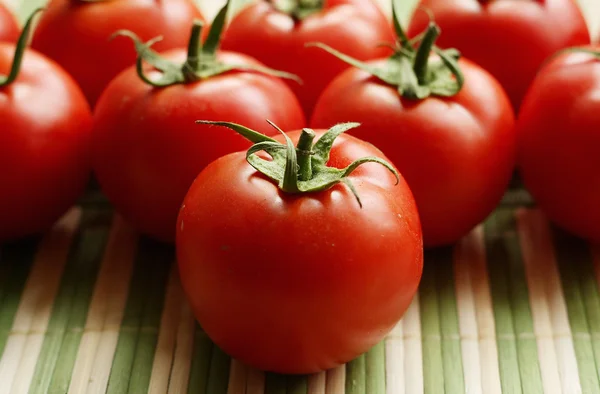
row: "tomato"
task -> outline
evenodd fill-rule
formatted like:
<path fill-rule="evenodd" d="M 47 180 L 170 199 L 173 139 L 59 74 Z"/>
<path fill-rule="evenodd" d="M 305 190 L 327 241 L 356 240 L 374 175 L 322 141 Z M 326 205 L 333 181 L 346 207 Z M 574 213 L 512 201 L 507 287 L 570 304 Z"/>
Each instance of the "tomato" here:
<path fill-rule="evenodd" d="M 136 53 L 129 42 L 123 38 L 109 39 L 118 30 L 129 29 L 146 41 L 163 34 L 165 39 L 156 43 L 155 48 L 160 51 L 185 46 L 191 25 L 195 19 L 204 20 L 192 0 L 121 0 L 117 1 L 103 0 L 93 2 L 82 0 L 52 0 L 40 21 L 32 42 L 32 47 L 56 61 L 71 74 L 83 90 L 92 108 L 108 83 L 120 72 L 136 62 Z"/>
<path fill-rule="evenodd" d="M 0 166 L 0 184 L 2 188 L 0 195 L 0 240 L 5 241 L 40 233 L 50 228 L 54 222 L 72 206 L 83 192 L 91 172 L 89 160 L 91 113 L 84 96 L 70 76 L 56 64 L 38 53 L 25 49 L 31 26 L 31 19 L 26 25 L 17 48 L 12 44 L 0 43 Z M 22 56 L 20 71 L 18 64 Z"/>
<path fill-rule="evenodd" d="M 366 60 L 384 56 L 390 52 L 387 48 L 377 47 L 382 42 L 387 42 L 393 39 L 393 33 L 389 24 L 384 15 L 372 0 L 323 0 L 312 9 L 304 10 L 307 15 L 303 17 L 286 14 L 269 1 L 260 1 L 246 7 L 233 18 L 224 38 L 223 49 L 245 53 L 274 68 L 297 74 L 304 82 L 300 85 L 290 82 L 290 86 L 299 98 L 307 117 L 310 116 L 320 93 L 333 78 L 347 67 L 344 63 L 325 55 L 315 48 L 306 48 L 305 44 L 317 41 L 332 45 L 361 60 Z M 302 6 L 297 6 L 296 13 L 303 11 Z"/>
<path fill-rule="evenodd" d="M 407 309 L 417 289 L 422 273 L 423 257 L 422 238 L 418 214 L 410 189 L 400 175 L 397 179 L 381 164 L 371 163 L 360 166 L 345 178 L 354 185 L 355 193 L 337 177 L 330 186 L 324 186 L 328 174 L 335 170 L 324 171 L 325 164 L 339 170 L 364 157 L 385 158 L 377 148 L 354 137 L 342 135 L 336 140 L 323 136 L 324 130 L 317 130 L 315 134 L 323 137 L 312 147 L 306 131 L 289 133 L 291 140 L 299 141 L 296 155 L 300 170 L 284 175 L 284 168 L 297 169 L 289 160 L 294 150 L 276 150 L 270 145 L 272 154 L 281 156 L 268 163 L 253 155 L 246 159 L 246 152 L 233 153 L 216 160 L 204 169 L 193 183 L 182 205 L 177 226 L 177 256 L 183 286 L 198 322 L 213 341 L 231 356 L 254 368 L 281 373 L 311 373 L 331 368 L 354 359 L 383 339 Z M 320 147 L 326 139 L 333 143 L 331 150 Z M 351 128 L 357 125 L 337 125 L 337 130 Z M 273 162 L 278 170 L 271 169 Z"/>
<path fill-rule="evenodd" d="M 597 47 L 560 54 L 542 69 L 534 81 L 525 98 L 517 125 L 519 169 L 525 185 L 539 206 L 552 221 L 575 234 L 600 243 L 600 210 L 597 205 L 600 200 L 600 157 L 598 150 L 600 143 L 600 115 L 598 111 L 598 99 L 600 95 L 600 51 Z"/>
<path fill-rule="evenodd" d="M 133 67 L 123 72 L 109 85 L 99 101 L 95 112 L 93 138 L 93 157 L 95 174 L 102 189 L 119 213 L 143 233 L 159 240 L 170 242 L 174 240 L 177 214 L 187 190 L 200 171 L 212 161 L 225 154 L 248 148 L 249 142 L 230 131 L 215 129 L 195 124 L 196 118 L 223 119 L 240 122 L 274 133 L 264 119 L 268 118 L 290 128 L 302 128 L 306 121 L 296 97 L 282 80 L 272 76 L 243 69 L 264 67 L 254 59 L 231 52 L 219 52 L 215 54 L 190 54 L 189 59 L 203 58 L 206 62 L 194 66 L 200 73 L 226 65 L 237 65 L 242 67 L 199 80 L 194 73 L 188 80 L 180 72 L 181 81 L 157 87 L 143 81 Z M 163 53 L 163 60 L 170 61 L 176 71 L 181 70 L 175 63 L 182 64 L 186 59 L 186 50 L 176 49 Z M 148 77 L 156 80 L 161 74 L 147 66 Z M 199 26 L 195 26 L 193 35 L 199 36 Z M 216 56 L 214 64 L 209 58 Z"/>
<path fill-rule="evenodd" d="M 16 42 L 19 36 L 19 27 L 17 21 L 8 8 L 0 2 L 0 42 Z"/>
<path fill-rule="evenodd" d="M 490 214 L 500 201 L 510 180 L 515 164 L 516 139 L 514 129 L 514 115 L 508 99 L 498 82 L 486 71 L 466 59 L 455 60 L 460 56 L 453 50 L 437 51 L 444 61 L 430 52 L 439 30 L 435 24 L 430 25 L 425 37 L 418 48 L 411 47 L 398 23 L 399 35 L 405 46 L 391 58 L 365 63 L 346 58 L 357 66 L 342 73 L 326 89 L 320 98 L 311 121 L 311 127 L 318 128 L 327 127 L 343 120 L 360 122 L 362 127 L 352 130 L 351 134 L 372 143 L 383 151 L 399 169 L 410 186 L 418 205 L 426 246 L 448 245 L 456 242 Z"/>
<path fill-rule="evenodd" d="M 526 91 L 544 60 L 560 49 L 571 46 L 589 44 L 590 36 L 584 18 L 574 0 L 438 0 L 421 0 L 419 7 L 430 11 L 443 32 L 438 43 L 439 47 L 455 47 L 467 58 L 477 63 L 491 73 L 502 85 L 508 94 L 514 109 L 518 111 L 521 102 Z M 409 29 L 409 36 L 415 36 L 427 26 L 430 17 L 424 12 L 416 12 Z"/>

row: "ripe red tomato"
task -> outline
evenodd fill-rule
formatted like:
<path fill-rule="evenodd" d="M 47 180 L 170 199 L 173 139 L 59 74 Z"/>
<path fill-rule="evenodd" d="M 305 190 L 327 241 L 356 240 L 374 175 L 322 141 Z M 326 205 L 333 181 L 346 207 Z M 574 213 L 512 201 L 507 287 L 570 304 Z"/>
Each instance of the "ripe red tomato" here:
<path fill-rule="evenodd" d="M 19 27 L 17 22 L 15 18 L 7 7 L 0 2 L 0 42 L 16 42 L 19 36 Z"/>
<path fill-rule="evenodd" d="M 584 18 L 574 0 L 487 0 L 421 0 L 419 7 L 432 12 L 436 23 L 440 26 L 443 33 L 438 43 L 441 48 L 455 47 L 467 58 L 477 63 L 491 73 L 501 84 L 508 94 L 515 110 L 519 109 L 522 99 L 540 66 L 550 55 L 565 47 L 588 44 L 590 37 Z M 409 36 L 415 36 L 427 26 L 429 19 L 428 13 L 416 11 L 409 29 Z"/>
<path fill-rule="evenodd" d="M 290 86 L 300 100 L 307 117 L 310 116 L 320 93 L 335 76 L 348 67 L 344 63 L 321 52 L 315 48 L 306 48 L 305 44 L 318 41 L 335 47 L 361 60 L 374 59 L 388 54 L 390 50 L 377 46 L 382 42 L 388 42 L 394 39 L 390 24 L 381 11 L 372 0 L 328 0 L 303 19 L 297 18 L 280 11 L 269 1 L 260 1 L 246 7 L 234 17 L 224 37 L 223 49 L 247 54 L 271 67 L 298 75 L 305 82 L 301 85 L 290 82 Z"/>
<path fill-rule="evenodd" d="M 458 57 L 456 53 L 447 50 L 444 56 L 451 66 L 428 54 L 439 31 L 434 24 L 428 30 L 428 45 L 421 44 L 416 51 L 406 45 L 394 58 L 361 64 L 355 63 L 364 69 L 351 68 L 339 75 L 326 89 L 317 104 L 310 127 L 320 128 L 329 126 L 342 120 L 359 122 L 363 126 L 349 132 L 353 135 L 370 142 L 381 148 L 403 174 L 415 196 L 420 214 L 426 246 L 437 246 L 451 244 L 458 240 L 489 215 L 500 201 L 510 180 L 515 165 L 516 145 L 514 129 L 514 115 L 508 99 L 498 82 L 487 72 L 468 60 L 451 60 Z M 418 60 L 426 60 L 418 66 Z M 380 75 L 385 81 L 372 75 Z"/>
<path fill-rule="evenodd" d="M 101 187 L 118 212 L 137 227 L 141 232 L 163 241 L 174 241 L 178 210 L 189 187 L 200 171 L 212 161 L 225 154 L 248 148 L 249 142 L 232 132 L 194 124 L 199 117 L 216 120 L 225 119 L 246 124 L 273 133 L 263 119 L 269 118 L 287 128 L 302 128 L 306 122 L 299 104 L 293 93 L 282 80 L 265 74 L 234 70 L 199 80 L 195 74 L 191 80 L 182 80 L 163 87 L 155 87 L 141 80 L 132 66 L 112 81 L 100 99 L 95 111 L 93 152 L 94 170 Z M 240 65 L 244 67 L 261 67 L 257 61 L 244 55 L 228 52 L 217 52 L 215 65 Z M 181 65 L 186 59 L 185 49 L 175 49 L 163 54 L 164 59 Z M 145 72 L 155 79 L 160 74 L 147 67 Z M 210 59 L 212 55 L 196 53 L 192 58 Z M 177 73 L 183 67 L 174 66 Z M 206 67 L 212 67 L 212 63 L 206 62 Z"/>
<path fill-rule="evenodd" d="M 126 29 L 133 31 L 145 41 L 164 34 L 164 39 L 155 45 L 155 49 L 160 51 L 185 46 L 191 25 L 194 19 L 204 19 L 191 0 L 135 0 L 101 1 L 92 2 L 83 0 L 53 0 L 48 6 L 36 30 L 31 46 L 56 61 L 73 76 L 84 92 L 92 108 L 104 89 L 117 74 L 136 62 L 136 53 L 130 42 L 122 38 L 109 39 L 117 30 Z"/>
<path fill-rule="evenodd" d="M 227 353 L 247 364 L 263 370 L 285 373 L 310 373 L 332 368 L 359 356 L 381 340 L 400 319 L 410 304 L 421 278 L 423 259 L 422 239 L 418 214 L 410 189 L 400 176 L 398 181 L 387 169 L 378 164 L 365 164 L 348 176 L 362 202 L 362 208 L 346 184 L 338 183 L 329 188 L 290 194 L 277 186 L 285 180 L 277 181 L 255 170 L 248 162 L 244 151 L 221 157 L 205 168 L 191 186 L 180 212 L 177 228 L 177 253 L 182 283 L 197 319 L 210 338 Z M 318 160 L 335 168 L 344 168 L 365 156 L 385 158 L 379 150 L 370 144 L 350 136 L 341 135 L 333 144 L 329 160 L 317 154 L 317 145 L 302 148 L 313 153 L 313 163 Z M 294 142 L 299 139 L 300 131 L 289 135 Z M 317 130 L 316 135 L 321 136 L 325 130 Z"/>
<path fill-rule="evenodd" d="M 0 195 L 0 240 L 14 239 L 43 232 L 49 228 L 76 200 L 83 192 L 90 175 L 89 151 L 91 120 L 90 109 L 82 93 L 70 76 L 53 62 L 38 53 L 25 49 L 30 24 L 26 24 L 18 49 L 24 51 L 21 67 L 15 79 L 6 78 L 14 67 L 13 58 L 21 55 L 15 55 L 15 44 L 0 43 L 0 166 L 0 183 L 2 191 Z"/>
<path fill-rule="evenodd" d="M 520 117 L 517 125 L 519 169 L 525 185 L 541 208 L 554 222 L 577 235 L 600 243 L 600 210 L 598 206 L 600 199 L 600 120 L 598 105 L 600 94 L 600 49 L 596 46 L 594 55 L 583 51 L 576 51 L 559 55 L 544 67 L 535 79 L 524 100 Z"/>

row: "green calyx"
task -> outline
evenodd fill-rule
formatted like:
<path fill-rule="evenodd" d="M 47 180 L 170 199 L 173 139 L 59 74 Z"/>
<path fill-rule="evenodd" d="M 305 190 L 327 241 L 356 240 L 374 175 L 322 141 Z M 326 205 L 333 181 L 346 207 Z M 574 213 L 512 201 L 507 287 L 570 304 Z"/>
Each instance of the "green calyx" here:
<path fill-rule="evenodd" d="M 12 64 L 9 74 L 6 76 L 0 75 L 0 88 L 7 86 L 15 81 L 19 73 L 26 50 L 30 37 L 33 25 L 33 20 L 36 15 L 44 9 L 39 7 L 38 9 L 34 10 L 26 22 L 19 38 L 17 42 Z"/>
<path fill-rule="evenodd" d="M 357 160 L 344 169 L 340 169 L 327 166 L 334 141 L 341 134 L 353 128 L 359 127 L 359 123 L 343 123 L 335 125 L 330 129 L 314 144 L 315 132 L 310 129 L 303 129 L 296 147 L 290 138 L 278 127 L 273 122 L 267 121 L 285 137 L 285 143 L 279 142 L 272 138 L 238 124 L 227 122 L 217 122 L 200 120 L 196 123 L 227 127 L 254 143 L 246 153 L 246 159 L 251 166 L 270 179 L 276 182 L 282 191 L 294 194 L 316 192 L 326 190 L 341 182 L 345 184 L 352 192 L 361 208 L 362 204 L 359 195 L 348 176 L 361 165 L 370 162 L 381 164 L 395 175 L 398 183 L 399 175 L 392 165 L 384 160 L 377 157 L 365 157 Z M 272 159 L 267 161 L 256 154 L 264 150 Z"/>
<path fill-rule="evenodd" d="M 461 90 L 464 83 L 464 77 L 458 63 L 461 54 L 455 49 L 449 49 L 443 50 L 434 45 L 440 33 L 440 29 L 435 23 L 431 22 L 425 32 L 410 41 L 399 21 L 397 10 L 397 1 L 393 1 L 393 15 L 394 25 L 398 40 L 395 46 L 391 46 L 394 52 L 383 65 L 377 66 L 366 63 L 340 52 L 322 43 L 311 43 L 306 45 L 321 48 L 349 64 L 365 71 L 391 86 L 395 86 L 401 96 L 408 99 L 419 100 L 432 96 L 449 97 L 456 95 Z M 433 51 L 438 56 L 434 59 L 432 55 Z"/>
<path fill-rule="evenodd" d="M 322 10 L 324 5 L 324 0 L 269 0 L 277 10 L 293 17 L 297 21 L 302 20 L 309 16 Z"/>
<path fill-rule="evenodd" d="M 187 60 L 182 64 L 176 64 L 162 57 L 158 53 L 151 49 L 151 46 L 163 38 L 157 37 L 145 43 L 133 32 L 126 30 L 117 31 L 113 36 L 125 36 L 130 38 L 134 43 L 138 55 L 136 65 L 138 75 L 146 83 L 155 87 L 164 87 L 176 84 L 185 84 L 207 79 L 233 70 L 242 71 L 254 71 L 282 78 L 291 79 L 301 83 L 300 79 L 295 75 L 261 66 L 244 64 L 226 64 L 218 60 L 216 54 L 219 47 L 225 23 L 230 1 L 228 1 L 216 17 L 205 41 L 201 41 L 202 31 L 204 24 L 198 20 L 194 21 L 188 46 Z M 143 68 L 143 61 L 145 61 L 162 73 L 158 79 L 150 79 L 146 74 Z"/>
<path fill-rule="evenodd" d="M 561 55 L 568 53 L 583 53 L 588 54 L 594 57 L 598 60 L 600 60 L 600 50 L 594 48 L 586 47 L 570 47 L 562 49 L 556 52 L 551 56 L 546 59 L 540 67 L 540 69 L 542 68 L 551 61 Z"/>

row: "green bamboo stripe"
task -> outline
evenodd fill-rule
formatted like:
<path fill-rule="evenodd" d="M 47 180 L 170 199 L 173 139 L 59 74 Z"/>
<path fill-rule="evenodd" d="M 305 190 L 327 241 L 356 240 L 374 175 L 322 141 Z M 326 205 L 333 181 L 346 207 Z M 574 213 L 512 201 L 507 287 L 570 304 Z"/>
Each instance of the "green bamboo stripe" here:
<path fill-rule="evenodd" d="M 2 281 L 0 285 L 0 356 L 4 351 L 5 345 L 11 330 L 16 313 L 26 281 L 34 260 L 40 240 L 39 236 L 4 245 L 0 245 L 0 265 L 2 268 Z"/>
<path fill-rule="evenodd" d="M 366 394 L 385 394 L 386 390 L 385 367 L 385 341 L 382 341 L 371 349 L 366 355 Z"/>
<path fill-rule="evenodd" d="M 503 210 L 500 214 L 500 224 L 506 231 L 505 236 L 507 249 L 511 291 L 512 307 L 516 336 L 522 387 L 524 393 L 528 394 L 543 393 L 543 386 L 537 350 L 537 342 L 534 330 L 533 318 L 530 305 L 529 292 L 519 239 L 516 232 L 516 220 L 514 216 L 514 211 Z"/>
<path fill-rule="evenodd" d="M 346 366 L 346 380 L 345 384 L 346 388 L 346 394 L 366 394 L 366 353 L 349 362 Z"/>
<path fill-rule="evenodd" d="M 211 357 L 206 394 L 226 394 L 227 391 L 231 361 L 230 357 L 223 352 L 218 346 L 214 346 Z"/>
<path fill-rule="evenodd" d="M 444 377 L 444 367 L 441 343 L 440 318 L 438 300 L 435 281 L 436 271 L 437 268 L 435 262 L 430 263 L 429 256 L 429 252 L 426 252 L 425 264 L 419 290 L 419 301 L 421 322 L 422 344 L 423 372 L 424 394 L 441 394 L 445 392 Z"/>
<path fill-rule="evenodd" d="M 308 385 L 307 376 L 303 375 L 291 375 L 287 377 L 287 394 L 307 394 L 308 390 Z"/>
<path fill-rule="evenodd" d="M 148 353 L 148 346 L 154 346 L 157 336 L 158 324 L 154 324 L 154 318 L 158 312 L 156 310 L 162 307 L 164 295 L 170 264 L 173 258 L 171 249 L 145 238 L 142 238 L 139 243 L 127 302 L 120 330 L 116 353 L 113 362 L 108 384 L 108 394 L 119 394 L 143 392 L 143 388 L 149 385 L 149 372 L 145 372 L 152 366 L 154 350 Z M 150 303 L 157 303 L 158 305 L 146 305 Z M 137 372 L 142 376 L 134 376 Z M 143 365 L 148 363 L 150 367 Z M 148 328 L 143 326 L 149 324 Z"/>
<path fill-rule="evenodd" d="M 372 348 L 366 353 L 353 360 L 346 365 L 346 394 L 385 394 L 385 344 L 383 340 Z"/>
<path fill-rule="evenodd" d="M 430 252 L 429 251 L 427 264 L 431 265 L 436 264 L 436 288 L 438 292 L 438 298 L 440 325 L 440 330 L 442 334 L 442 350 L 444 374 L 444 383 L 445 389 L 447 394 L 461 393 L 465 393 L 465 387 L 460 338 L 460 333 L 458 319 L 458 313 L 454 283 L 453 260 L 453 248 L 445 248 Z"/>
<path fill-rule="evenodd" d="M 108 212 L 89 210 L 83 212 L 80 227 L 74 239 L 55 301 L 45 337 L 36 366 L 34 378 L 30 387 L 30 394 L 44 394 L 50 392 L 67 392 L 74 364 L 86 319 L 89 305 L 106 244 L 112 215 Z"/>
<path fill-rule="evenodd" d="M 208 377 L 209 373 L 211 356 L 214 345 L 197 323 L 196 324 L 194 339 L 194 349 L 192 357 L 192 362 L 190 372 L 190 378 L 188 388 L 188 394 L 207 394 Z"/>
<path fill-rule="evenodd" d="M 425 268 L 421 285 L 420 305 L 421 309 L 421 320 L 423 339 L 424 388 L 426 393 L 440 393 L 444 392 L 450 394 L 465 392 L 465 388 L 458 321 L 458 315 L 453 278 L 453 248 L 439 248 L 425 251 Z"/>
<path fill-rule="evenodd" d="M 267 373 L 265 379 L 265 394 L 286 394 L 287 388 L 286 379 L 285 375 L 283 375 L 272 373 Z"/>
<path fill-rule="evenodd" d="M 519 393 L 530 394 L 543 393 L 537 350 L 537 345 L 534 332 L 526 278 L 519 244 L 515 229 L 515 221 L 512 210 L 501 209 L 490 216 L 485 225 L 487 257 L 495 319 L 499 357 L 500 373 L 502 388 L 505 393 Z"/>
<path fill-rule="evenodd" d="M 141 328 L 138 334 L 138 341 L 133 365 L 129 391 L 131 393 L 144 393 L 148 391 L 158 336 L 167 283 L 172 262 L 174 261 L 174 252 L 172 247 L 156 243 L 152 243 L 151 251 L 152 259 L 147 260 L 147 263 L 152 264 L 153 268 L 151 285 L 147 292 L 148 296 L 145 302 Z"/>
<path fill-rule="evenodd" d="M 600 357 L 600 298 L 594 275 L 594 271 L 591 254 L 585 242 L 558 229 L 554 229 L 554 237 L 558 263 L 573 339 L 582 389 L 583 393 L 600 393 L 599 375 Z"/>

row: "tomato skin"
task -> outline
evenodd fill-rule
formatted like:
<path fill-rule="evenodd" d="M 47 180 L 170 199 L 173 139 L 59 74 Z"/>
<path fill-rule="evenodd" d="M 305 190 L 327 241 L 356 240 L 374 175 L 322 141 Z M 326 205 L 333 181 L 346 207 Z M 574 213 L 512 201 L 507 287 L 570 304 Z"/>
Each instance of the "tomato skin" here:
<path fill-rule="evenodd" d="M 283 128 L 294 129 L 304 127 L 306 122 L 298 101 L 285 83 L 276 78 L 252 72 L 230 72 L 200 82 L 157 89 L 145 84 L 136 73 L 134 66 L 119 75 L 109 86 L 98 102 L 94 120 L 94 169 L 102 189 L 119 212 L 142 232 L 160 240 L 170 242 L 174 240 L 177 214 L 187 190 L 200 171 L 212 161 L 223 155 L 248 148 L 250 143 L 234 132 L 226 129 L 195 124 L 195 120 L 225 120 L 247 125 L 270 135 L 277 133 L 264 119 L 271 119 Z M 220 52 L 218 58 L 227 63 L 258 64 L 255 60 L 240 54 Z M 187 53 L 182 48 L 163 53 L 166 58 L 182 63 Z"/>
<path fill-rule="evenodd" d="M 0 184 L 2 188 L 0 195 L 0 241 L 6 241 L 40 233 L 50 228 L 53 223 L 73 205 L 84 190 L 91 172 L 89 160 L 91 113 L 85 98 L 73 80 L 58 65 L 34 51 L 27 50 L 22 63 L 20 74 L 13 83 L 0 89 L 0 169 Z M 0 75 L 7 75 L 11 66 L 15 49 L 14 44 L 0 44 Z"/>
<path fill-rule="evenodd" d="M 360 167 L 351 177 L 363 203 L 362 210 L 347 187 L 339 184 L 326 191 L 299 196 L 282 193 L 276 185 L 249 166 L 243 152 L 225 156 L 210 164 L 196 179 L 186 197 L 178 219 L 177 250 L 182 283 L 197 319 L 210 338 L 227 353 L 247 364 L 263 370 L 285 373 L 310 373 L 335 367 L 358 356 L 380 341 L 399 320 L 408 307 L 417 289 L 422 273 L 423 255 L 420 225 L 413 197 L 403 179 L 395 186 L 395 179 L 384 167 L 371 163 Z M 335 141 L 329 165 L 342 168 L 355 159 L 366 156 L 384 157 L 375 147 L 343 134 Z M 297 142 L 299 132 L 289 134 Z"/>
<path fill-rule="evenodd" d="M 137 56 L 133 43 L 126 37 L 109 38 L 117 31 L 121 29 L 131 30 L 145 41 L 162 35 L 164 39 L 153 45 L 153 49 L 160 51 L 187 46 L 193 19 L 205 20 L 191 0 L 129 0 L 88 2 L 69 0 L 53 0 L 40 19 L 31 46 L 56 61 L 73 76 L 84 92 L 92 108 L 104 89 L 115 76 L 135 62 Z"/>
<path fill-rule="evenodd" d="M 553 222 L 579 236 L 600 243 L 600 210 L 597 205 L 600 200 L 600 156 L 597 151 L 600 144 L 600 115 L 598 111 L 598 99 L 600 91 L 600 62 L 591 55 L 582 53 L 563 54 L 554 59 L 541 70 L 525 97 L 520 118 L 517 124 L 519 169 L 525 185 L 540 207 Z"/>
<path fill-rule="evenodd" d="M 441 28 L 442 32 L 437 43 L 441 48 L 456 47 L 467 58 L 477 63 L 491 73 L 502 85 L 509 95 L 514 109 L 518 111 L 523 97 L 539 68 L 546 58 L 565 47 L 589 44 L 590 36 L 584 19 L 576 3 L 572 0 L 495 0 L 483 5 L 476 0 L 421 0 L 419 6 L 432 12 L 436 22 Z M 426 27 L 430 17 L 424 12 L 416 12 L 409 28 L 409 36 L 414 36 Z"/>
<path fill-rule="evenodd" d="M 20 34 L 20 29 L 16 19 L 7 7 L 0 2 L 0 42 L 16 42 Z"/>
<path fill-rule="evenodd" d="M 426 247 L 453 244 L 489 215 L 500 201 L 510 180 L 515 165 L 516 145 L 514 129 L 514 116 L 508 98 L 498 83 L 485 70 L 464 59 L 459 62 L 465 76 L 465 84 L 458 95 L 446 99 L 431 97 L 419 102 L 401 98 L 396 89 L 355 68 L 351 68 L 340 75 L 327 87 L 316 106 L 310 127 L 328 127 L 342 120 L 359 122 L 363 126 L 349 131 L 350 134 L 369 142 L 380 148 L 404 176 L 410 186 L 418 205 Z"/>
<path fill-rule="evenodd" d="M 301 86 L 292 81 L 288 83 L 300 100 L 307 117 L 309 117 L 321 92 L 334 77 L 349 66 L 319 48 L 308 47 L 304 45 L 313 42 L 322 42 L 361 60 L 375 59 L 391 53 L 389 49 L 378 47 L 378 44 L 396 42 L 389 22 L 372 0 L 328 0 L 320 13 L 311 15 L 296 25 L 291 17 L 278 11 L 269 2 L 261 1 L 242 9 L 232 20 L 224 36 L 222 48 L 250 55 L 272 68 L 293 73 L 299 76 L 304 82 Z"/>

